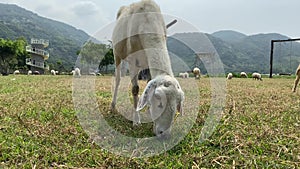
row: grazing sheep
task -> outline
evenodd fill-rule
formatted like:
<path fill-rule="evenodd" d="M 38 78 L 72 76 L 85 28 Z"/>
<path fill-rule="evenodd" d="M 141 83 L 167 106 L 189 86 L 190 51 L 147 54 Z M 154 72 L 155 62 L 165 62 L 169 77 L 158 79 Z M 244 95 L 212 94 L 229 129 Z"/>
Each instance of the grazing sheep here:
<path fill-rule="evenodd" d="M 233 78 L 233 74 L 232 73 L 228 73 L 227 78 L 229 80 Z"/>
<path fill-rule="evenodd" d="M 52 70 L 50 71 L 51 75 L 56 75 L 56 71 L 54 70 Z"/>
<path fill-rule="evenodd" d="M 182 106 L 184 98 L 184 94 L 178 82 L 174 76 L 172 71 L 170 59 L 167 49 L 166 40 L 166 28 L 163 17 L 157 4 L 151 0 L 143 0 L 126 7 L 121 7 L 117 15 L 117 21 L 113 33 L 112 40 L 114 49 L 113 50 L 115 59 L 116 73 L 115 79 L 116 81 L 111 109 L 115 109 L 116 102 L 121 73 L 121 63 L 125 58 L 128 63 L 132 86 L 133 106 L 135 110 L 133 113 L 133 124 L 135 125 L 140 123 L 139 111 L 148 105 L 150 114 L 154 123 L 153 126 L 153 130 L 157 137 L 160 138 L 165 139 L 170 137 L 171 128 L 177 109 L 182 115 Z M 140 71 L 149 67 L 152 80 L 149 81 L 142 95 L 138 98 L 139 89 L 138 82 L 138 75 Z"/>
<path fill-rule="evenodd" d="M 36 75 L 40 75 L 40 72 L 38 71 L 33 71 L 33 74 Z"/>
<path fill-rule="evenodd" d="M 296 77 L 295 82 L 294 80 L 294 85 L 292 91 L 295 92 L 296 92 L 296 90 L 298 83 L 300 79 L 300 63 L 298 67 L 299 68 L 297 68 L 295 73 Z"/>
<path fill-rule="evenodd" d="M 20 71 L 19 70 L 15 70 L 13 74 L 15 75 L 19 75 L 20 73 Z"/>
<path fill-rule="evenodd" d="M 78 68 L 74 68 L 76 69 L 72 70 L 72 75 L 76 77 L 80 77 L 81 76 L 80 69 Z"/>
<path fill-rule="evenodd" d="M 94 72 L 90 72 L 89 75 L 96 76 L 96 73 Z"/>
<path fill-rule="evenodd" d="M 252 78 L 256 80 L 261 80 L 262 82 L 262 77 L 260 73 L 256 73 L 256 72 L 252 74 Z"/>
<path fill-rule="evenodd" d="M 240 75 L 241 78 L 248 78 L 247 73 L 243 72 L 241 72 Z"/>
<path fill-rule="evenodd" d="M 195 79 L 200 79 L 200 76 L 201 72 L 199 68 L 195 67 L 193 70 L 193 73 L 195 77 Z"/>
<path fill-rule="evenodd" d="M 186 73 L 179 73 L 179 77 L 184 78 L 189 78 L 189 73 L 185 72 Z"/>
<path fill-rule="evenodd" d="M 28 70 L 27 75 L 32 75 L 33 74 L 31 70 Z"/>

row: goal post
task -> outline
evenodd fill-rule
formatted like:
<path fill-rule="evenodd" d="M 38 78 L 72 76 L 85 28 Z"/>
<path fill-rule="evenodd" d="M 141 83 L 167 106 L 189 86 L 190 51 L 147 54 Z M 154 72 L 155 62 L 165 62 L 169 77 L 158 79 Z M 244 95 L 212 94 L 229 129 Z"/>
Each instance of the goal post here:
<path fill-rule="evenodd" d="M 274 48 L 274 44 L 277 42 L 287 42 L 291 41 L 289 42 L 296 41 L 300 41 L 300 38 L 295 38 L 297 39 L 285 39 L 271 40 L 271 44 L 270 59 L 270 71 L 269 78 L 272 78 L 273 70 L 273 56 L 274 50 L 273 52 Z"/>

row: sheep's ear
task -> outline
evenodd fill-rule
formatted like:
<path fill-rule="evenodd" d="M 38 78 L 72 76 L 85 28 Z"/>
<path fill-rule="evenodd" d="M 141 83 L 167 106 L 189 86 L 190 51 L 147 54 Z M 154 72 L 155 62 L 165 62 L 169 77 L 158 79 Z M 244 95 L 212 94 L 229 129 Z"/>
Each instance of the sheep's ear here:
<path fill-rule="evenodd" d="M 141 110 L 148 104 L 154 93 L 157 85 L 156 84 L 155 80 L 151 80 L 147 85 L 144 91 L 140 97 L 137 105 L 136 111 L 140 111 Z"/>

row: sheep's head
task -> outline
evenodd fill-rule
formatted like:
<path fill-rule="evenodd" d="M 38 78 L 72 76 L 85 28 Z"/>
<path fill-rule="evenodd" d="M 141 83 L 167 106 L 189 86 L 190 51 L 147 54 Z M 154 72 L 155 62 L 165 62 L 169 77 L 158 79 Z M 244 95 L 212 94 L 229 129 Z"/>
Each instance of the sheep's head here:
<path fill-rule="evenodd" d="M 171 128 L 174 118 L 176 111 L 183 113 L 182 106 L 183 106 L 184 94 L 178 82 L 174 77 L 167 75 L 161 75 L 150 81 L 149 82 L 139 100 L 137 108 L 137 111 L 139 111 L 148 105 L 150 109 L 150 113 L 154 124 L 153 128 L 154 132 L 159 138 L 166 139 L 170 137 Z"/>

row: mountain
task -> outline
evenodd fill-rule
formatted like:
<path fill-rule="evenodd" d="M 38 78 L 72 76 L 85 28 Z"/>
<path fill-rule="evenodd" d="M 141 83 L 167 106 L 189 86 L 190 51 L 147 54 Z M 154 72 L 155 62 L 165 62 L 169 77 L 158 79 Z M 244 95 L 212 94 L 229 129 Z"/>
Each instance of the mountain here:
<path fill-rule="evenodd" d="M 181 33 L 168 37 L 167 45 L 176 63 L 172 63 L 174 68 L 181 68 L 177 71 L 187 71 L 198 65 L 204 74 L 206 72 L 206 68 L 203 62 L 197 62 L 195 53 L 203 53 L 217 52 L 224 66 L 225 72 L 231 72 L 238 73 L 242 71 L 251 72 L 269 73 L 270 44 L 272 39 L 289 39 L 289 37 L 275 33 L 250 35 L 249 36 L 239 32 L 230 30 L 223 30 L 211 34 L 197 33 Z M 50 44 L 47 50 L 51 53 L 47 63 L 56 68 L 63 64 L 63 68 L 67 71 L 71 69 L 75 62 L 77 57 L 76 53 L 81 47 L 90 37 L 83 31 L 64 23 L 39 16 L 32 12 L 15 5 L 5 4 L 0 4 L 0 38 L 4 38 L 15 39 L 19 37 L 25 37 L 29 43 L 31 38 L 40 38 L 49 40 Z M 284 43 L 275 43 L 274 52 L 274 61 L 273 72 L 278 73 L 284 72 L 293 73 L 300 61 L 300 43 L 296 42 L 286 42 Z M 183 43 L 182 41 L 189 42 L 189 45 Z M 198 51 L 193 51 L 196 47 Z"/>
<path fill-rule="evenodd" d="M 275 33 L 251 35 L 249 36 L 233 31 L 221 31 L 213 34 L 204 34 L 211 43 L 209 47 L 207 40 L 203 40 L 204 33 L 184 33 L 176 34 L 168 38 L 168 49 L 176 55 L 181 56 L 182 60 L 189 66 L 190 70 L 195 66 L 199 66 L 203 73 L 206 73 L 206 68 L 203 62 L 197 63 L 195 59 L 195 53 L 207 52 L 207 48 L 212 52 L 215 50 L 209 48 L 214 48 L 217 52 L 224 66 L 225 72 L 231 72 L 238 73 L 242 71 L 249 72 L 269 73 L 271 40 L 276 39 L 289 39 L 289 37 Z M 287 42 L 283 43 L 275 43 L 274 48 L 273 73 L 294 73 L 295 70 L 300 62 L 300 43 L 296 42 Z M 192 44 L 198 45 L 204 47 L 198 47 L 201 51 L 196 52 L 190 47 L 181 41 L 188 41 Z"/>
<path fill-rule="evenodd" d="M 61 22 L 56 21 L 46 18 L 39 16 L 32 12 L 22 8 L 16 5 L 8 4 L 0 4 L 0 38 L 4 38 L 15 39 L 19 37 L 25 37 L 30 44 L 30 38 L 46 39 L 50 41 L 50 46 L 46 49 L 50 52 L 50 56 L 47 62 L 51 65 L 58 67 L 57 62 L 61 62 L 65 70 L 70 70 L 75 63 L 77 57 L 76 53 L 85 42 L 89 39 L 89 35 L 83 31 L 71 26 Z"/>
<path fill-rule="evenodd" d="M 223 40 L 223 41 L 231 43 L 235 43 L 241 40 L 247 36 L 248 35 L 246 35 L 242 33 L 230 30 L 221 30 L 223 31 L 218 31 L 211 34 L 213 36 Z"/>

